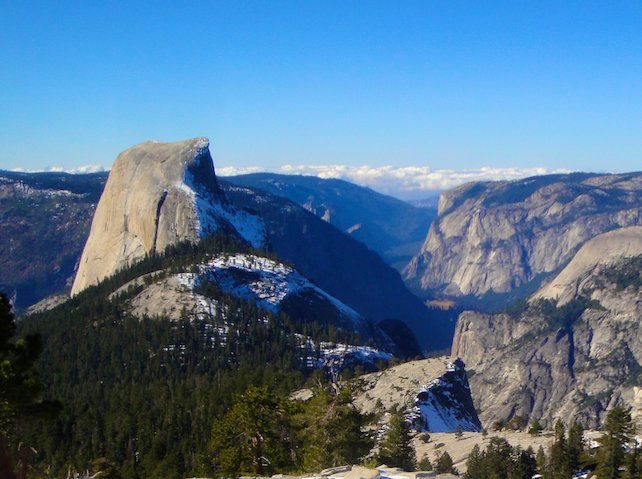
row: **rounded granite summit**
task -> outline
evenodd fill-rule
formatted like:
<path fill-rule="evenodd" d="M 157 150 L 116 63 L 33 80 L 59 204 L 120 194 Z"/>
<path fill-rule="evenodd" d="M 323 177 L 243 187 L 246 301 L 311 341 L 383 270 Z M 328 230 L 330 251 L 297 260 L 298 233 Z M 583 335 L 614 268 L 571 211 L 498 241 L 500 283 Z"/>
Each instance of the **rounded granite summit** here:
<path fill-rule="evenodd" d="M 566 304 L 578 295 L 583 289 L 583 283 L 589 280 L 599 266 L 613 265 L 626 258 L 642 255 L 642 226 L 633 226 L 625 228 L 620 228 L 597 236 L 586 243 L 582 247 L 565 268 L 551 281 L 542 287 L 533 297 L 531 301 L 542 299 L 554 300 L 560 306 Z"/>

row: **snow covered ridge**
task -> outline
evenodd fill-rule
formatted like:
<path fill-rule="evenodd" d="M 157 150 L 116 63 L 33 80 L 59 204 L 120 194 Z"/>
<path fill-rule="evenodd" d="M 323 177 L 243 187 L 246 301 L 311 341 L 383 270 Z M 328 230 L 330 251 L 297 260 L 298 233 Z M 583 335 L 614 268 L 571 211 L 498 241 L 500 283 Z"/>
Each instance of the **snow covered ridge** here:
<path fill-rule="evenodd" d="M 276 312 L 280 311 L 283 301 L 290 296 L 298 294 L 313 294 L 325 300 L 334 306 L 339 313 L 352 324 L 354 330 L 358 330 L 365 320 L 354 310 L 316 286 L 292 268 L 274 260 L 250 254 L 236 254 L 232 255 L 221 255 L 204 264 L 198 265 L 198 273 L 183 273 L 178 275 L 178 280 L 191 291 L 205 280 L 215 282 L 226 292 L 238 297 L 256 302 L 258 306 L 262 307 L 271 312 Z"/>

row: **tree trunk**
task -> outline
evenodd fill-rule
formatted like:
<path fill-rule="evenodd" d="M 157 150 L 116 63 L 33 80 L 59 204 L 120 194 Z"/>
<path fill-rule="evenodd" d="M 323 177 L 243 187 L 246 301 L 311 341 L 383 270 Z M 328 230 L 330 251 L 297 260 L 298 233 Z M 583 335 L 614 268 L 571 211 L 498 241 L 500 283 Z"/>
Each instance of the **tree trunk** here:
<path fill-rule="evenodd" d="M 257 435 L 252 437 L 252 441 L 254 448 L 254 453 L 256 468 L 256 473 L 258 476 L 262 476 L 264 472 L 263 468 L 262 445 L 262 437 L 258 432 Z"/>
<path fill-rule="evenodd" d="M 23 443 L 19 445 L 18 452 L 18 456 L 17 479 L 27 479 L 27 475 L 32 457 L 36 451 L 30 447 Z"/>
<path fill-rule="evenodd" d="M 0 435 L 0 477 L 3 479 L 17 479 L 14 470 L 11 451 L 8 443 L 5 437 Z"/>

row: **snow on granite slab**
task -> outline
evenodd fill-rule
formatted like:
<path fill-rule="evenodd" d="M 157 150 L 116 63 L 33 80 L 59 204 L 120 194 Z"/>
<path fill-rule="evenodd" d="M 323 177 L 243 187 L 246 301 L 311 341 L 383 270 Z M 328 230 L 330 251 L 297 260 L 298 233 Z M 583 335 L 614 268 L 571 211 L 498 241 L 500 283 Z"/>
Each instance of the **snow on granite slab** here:
<path fill-rule="evenodd" d="M 316 286 L 291 267 L 279 262 L 267 258 L 249 254 L 234 254 L 232 255 L 221 255 L 199 266 L 199 273 L 185 273 L 178 275 L 180 281 L 186 286 L 192 289 L 204 279 L 215 281 L 225 291 L 239 297 L 256 301 L 258 305 L 272 312 L 278 311 L 282 302 L 290 295 L 306 291 L 312 291 L 331 303 L 340 313 L 351 321 L 355 327 L 363 321 L 362 317 L 354 310 Z"/>

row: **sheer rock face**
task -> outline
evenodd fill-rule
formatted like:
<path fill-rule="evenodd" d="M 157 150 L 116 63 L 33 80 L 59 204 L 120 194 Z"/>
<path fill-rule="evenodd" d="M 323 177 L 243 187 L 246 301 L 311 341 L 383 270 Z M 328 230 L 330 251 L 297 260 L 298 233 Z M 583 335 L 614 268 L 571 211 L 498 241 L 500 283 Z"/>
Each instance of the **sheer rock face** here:
<path fill-rule="evenodd" d="M 564 270 L 552 281 L 533 296 L 525 310 L 517 315 L 464 312 L 459 317 L 454 338 L 452 354 L 462 357 L 474 374 L 470 382 L 477 408 L 483 423 L 487 426 L 498 420 L 506 420 L 517 414 L 540 421 L 550 427 L 558 417 L 566 423 L 575 417 L 591 428 L 598 426 L 607 408 L 621 400 L 633 407 L 633 416 L 642 420 L 642 394 L 640 390 L 642 355 L 642 338 L 639 333 L 639 322 L 642 315 L 642 290 L 634 280 L 628 287 L 614 283 L 613 274 L 642 253 L 642 227 L 620 229 L 601 235 L 586 244 Z M 581 295 L 594 301 L 587 307 L 564 317 L 552 317 L 550 309 L 542 308 L 541 300 L 552 300 L 558 307 L 571 305 Z"/>
<path fill-rule="evenodd" d="M 405 278 L 424 290 L 439 291 L 446 295 L 457 296 L 473 295 L 481 296 L 487 293 L 508 293 L 519 288 L 534 290 L 538 281 L 563 267 L 586 241 L 600 234 L 617 228 L 642 224 L 642 172 L 619 175 L 600 175 L 588 174 L 550 175 L 509 182 L 471 183 L 441 194 L 438 219 L 432 224 L 423 247 L 404 270 Z"/>
<path fill-rule="evenodd" d="M 116 272 L 117 270 L 154 251 L 162 252 L 167 246 L 183 241 L 195 241 L 224 225 L 230 225 L 234 216 L 225 206 L 224 198 L 217 181 L 207 139 L 198 138 L 174 143 L 146 142 L 135 146 L 121 153 L 114 163 L 94 216 L 90 234 L 84 249 L 72 290 L 72 295 Z M 256 234 L 255 240 L 260 243 L 260 235 Z"/>

